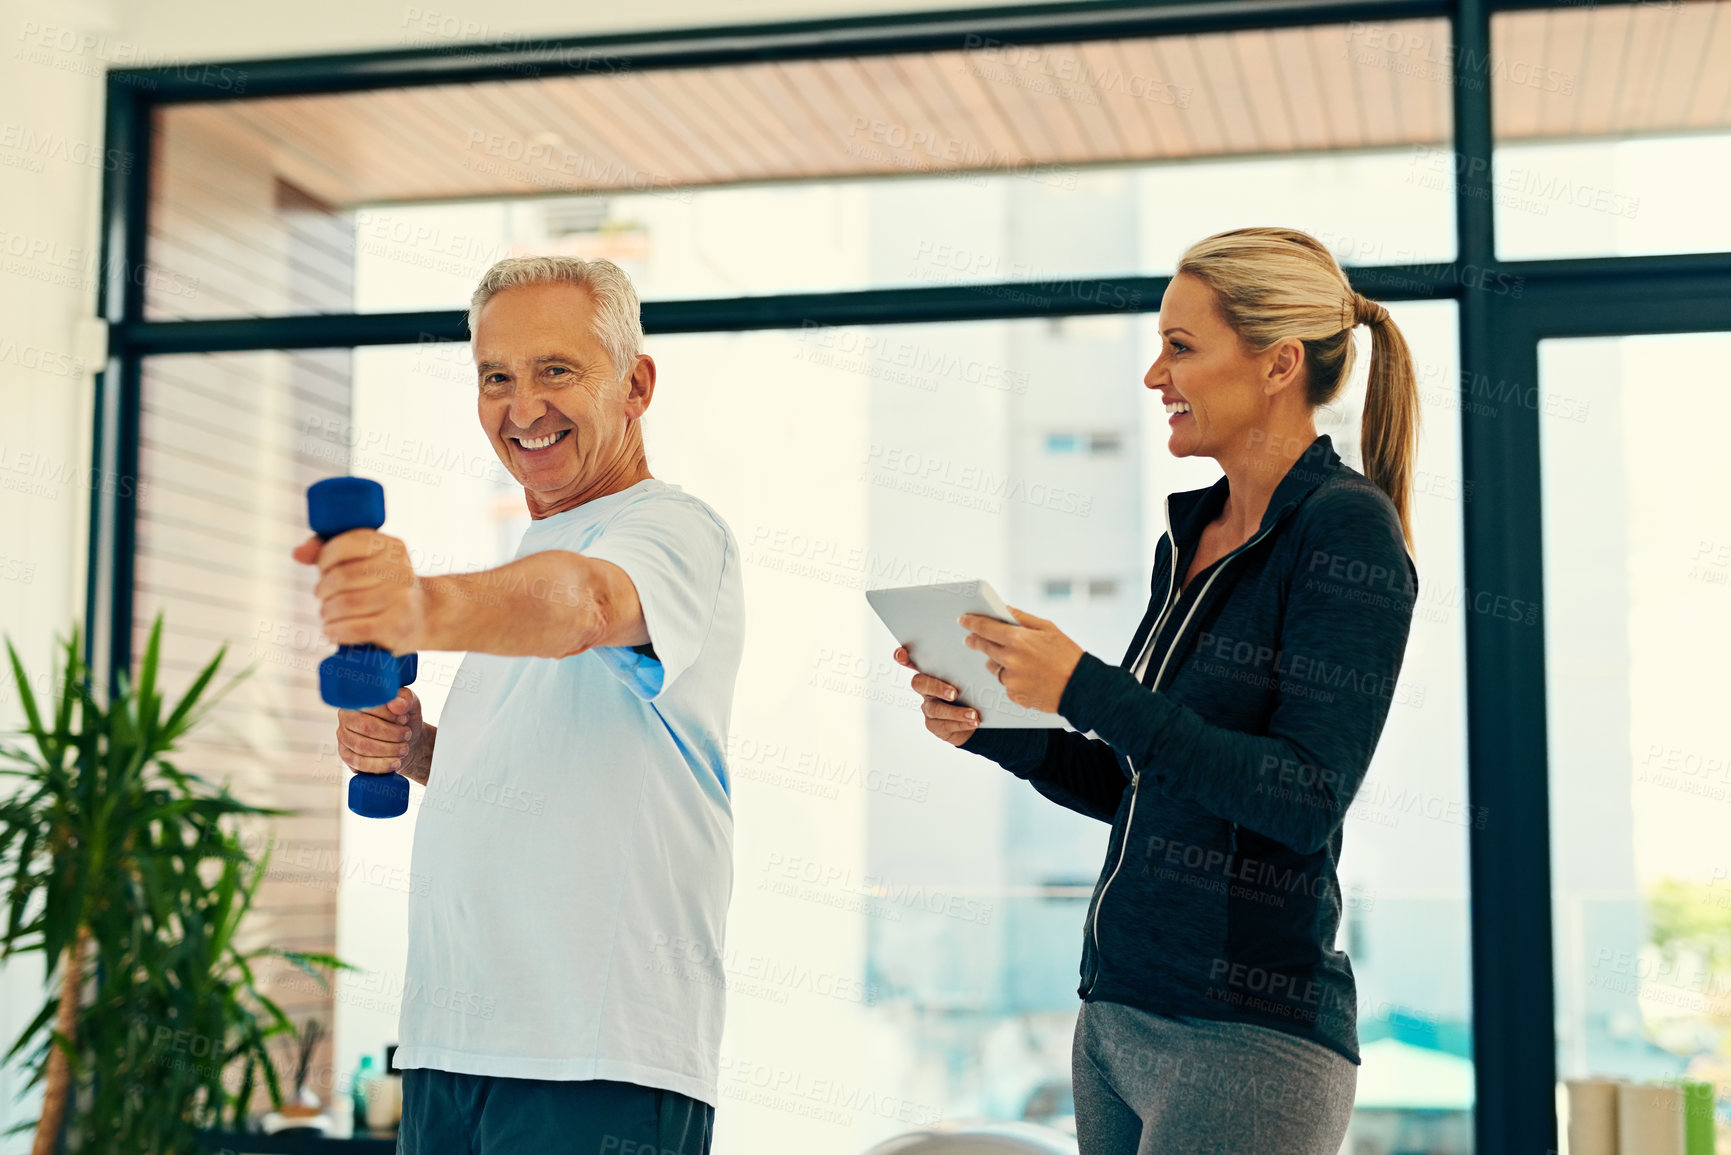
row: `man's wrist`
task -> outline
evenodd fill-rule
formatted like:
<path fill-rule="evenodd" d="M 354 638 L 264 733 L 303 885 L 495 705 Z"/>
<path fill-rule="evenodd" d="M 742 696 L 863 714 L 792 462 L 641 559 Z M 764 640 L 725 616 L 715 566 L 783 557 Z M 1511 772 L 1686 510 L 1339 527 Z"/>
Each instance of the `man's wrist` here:
<path fill-rule="evenodd" d="M 424 786 L 428 785 L 434 745 L 436 740 L 436 726 L 424 723 L 422 738 L 412 759 L 401 771 L 403 776 Z"/>
<path fill-rule="evenodd" d="M 421 590 L 423 638 L 417 650 L 456 651 L 467 648 L 452 641 L 456 624 L 452 618 L 451 604 L 454 600 L 450 595 L 450 576 L 417 578 Z"/>

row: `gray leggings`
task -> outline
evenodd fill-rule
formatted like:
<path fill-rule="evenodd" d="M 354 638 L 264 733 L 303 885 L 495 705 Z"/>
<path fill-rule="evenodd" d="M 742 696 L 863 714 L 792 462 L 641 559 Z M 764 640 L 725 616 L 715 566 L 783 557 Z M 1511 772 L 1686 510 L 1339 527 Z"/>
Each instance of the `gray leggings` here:
<path fill-rule="evenodd" d="M 1321 1045 L 1271 1028 L 1251 1024 L 1155 1014 L 1116 1003 L 1083 1002 L 1075 1032 L 1072 1061 L 1079 1155 L 1337 1155 L 1342 1148 L 1354 1102 L 1357 1068 L 1349 1059 Z"/>

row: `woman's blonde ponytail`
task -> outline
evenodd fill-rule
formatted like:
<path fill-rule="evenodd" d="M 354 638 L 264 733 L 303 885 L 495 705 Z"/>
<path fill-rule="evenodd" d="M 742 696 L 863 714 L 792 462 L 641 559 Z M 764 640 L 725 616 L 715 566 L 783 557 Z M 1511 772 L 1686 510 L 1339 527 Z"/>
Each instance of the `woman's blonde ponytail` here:
<path fill-rule="evenodd" d="M 1413 549 L 1411 522 L 1411 491 L 1415 462 L 1420 406 L 1410 349 L 1401 332 L 1381 305 L 1355 294 L 1357 301 L 1373 307 L 1358 313 L 1370 330 L 1372 349 L 1361 426 L 1361 450 L 1365 476 L 1389 496 L 1397 511 L 1409 551 Z"/>

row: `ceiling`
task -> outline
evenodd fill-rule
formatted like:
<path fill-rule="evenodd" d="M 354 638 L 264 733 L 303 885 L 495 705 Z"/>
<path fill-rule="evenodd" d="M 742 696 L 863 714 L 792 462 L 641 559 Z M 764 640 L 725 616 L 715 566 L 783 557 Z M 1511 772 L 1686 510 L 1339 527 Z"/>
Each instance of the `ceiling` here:
<path fill-rule="evenodd" d="M 1434 144 L 1449 140 L 1452 75 L 1446 23 L 1440 20 L 1248 31 L 1055 45 L 983 46 L 975 50 L 601 74 L 171 106 L 160 111 L 162 132 L 217 150 L 240 146 L 265 153 L 281 176 L 332 205 L 1022 168 Z M 1505 141 L 1731 128 L 1731 2 L 1704 2 L 1558 8 L 1498 15 L 1491 66 L 1496 129 Z"/>

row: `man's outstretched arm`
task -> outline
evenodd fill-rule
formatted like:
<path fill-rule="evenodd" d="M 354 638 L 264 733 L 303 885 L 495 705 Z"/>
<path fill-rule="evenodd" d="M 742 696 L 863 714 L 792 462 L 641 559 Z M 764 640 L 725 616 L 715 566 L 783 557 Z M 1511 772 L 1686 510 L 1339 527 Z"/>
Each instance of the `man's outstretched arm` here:
<path fill-rule="evenodd" d="M 419 579 L 424 589 L 428 638 L 425 649 L 479 652 L 507 656 L 568 657 L 596 647 L 645 645 L 650 641 L 636 588 L 623 569 L 613 563 L 562 550 L 548 550 L 487 571 Z"/>
<path fill-rule="evenodd" d="M 296 559 L 319 567 L 317 587 L 324 633 L 337 644 L 373 643 L 399 654 L 428 650 L 465 651 L 508 656 L 567 657 L 600 646 L 642 646 L 650 641 L 638 592 L 625 571 L 613 563 L 562 550 L 539 552 L 491 570 L 434 577 L 417 577 L 403 541 L 371 530 L 354 530 L 322 542 L 313 537 L 295 549 Z"/>

